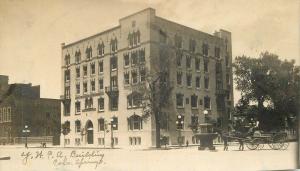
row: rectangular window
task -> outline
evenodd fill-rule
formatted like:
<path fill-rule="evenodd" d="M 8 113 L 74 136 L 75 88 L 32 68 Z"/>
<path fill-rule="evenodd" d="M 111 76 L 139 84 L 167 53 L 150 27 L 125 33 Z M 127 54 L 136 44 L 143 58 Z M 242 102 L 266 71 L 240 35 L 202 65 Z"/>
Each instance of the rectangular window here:
<path fill-rule="evenodd" d="M 92 75 L 95 74 L 95 63 L 92 63 L 91 66 L 91 73 Z"/>
<path fill-rule="evenodd" d="M 130 65 L 130 63 L 129 54 L 124 54 L 124 65 L 125 67 Z"/>
<path fill-rule="evenodd" d="M 196 41 L 192 39 L 190 39 L 189 45 L 189 49 L 191 52 L 195 52 L 196 48 Z"/>
<path fill-rule="evenodd" d="M 139 61 L 140 63 L 144 63 L 145 61 L 145 49 L 141 49 L 140 51 L 139 49 Z"/>
<path fill-rule="evenodd" d="M 183 108 L 184 106 L 184 98 L 183 100 L 184 96 L 183 94 L 176 94 L 176 101 L 177 107 Z"/>
<path fill-rule="evenodd" d="M 187 86 L 190 87 L 192 86 L 192 74 L 189 73 L 187 74 L 186 75 Z"/>
<path fill-rule="evenodd" d="M 208 51 L 209 47 L 207 43 L 206 45 L 205 42 L 202 47 L 202 52 L 204 56 L 208 56 Z"/>
<path fill-rule="evenodd" d="M 111 70 L 116 70 L 117 68 L 117 57 L 113 57 L 110 59 L 111 65 Z"/>
<path fill-rule="evenodd" d="M 132 71 L 132 83 L 135 84 L 138 82 L 137 76 L 137 72 L 136 71 Z"/>
<path fill-rule="evenodd" d="M 180 52 L 176 52 L 176 54 L 177 66 L 180 67 L 182 62 L 182 53 Z"/>
<path fill-rule="evenodd" d="M 80 83 L 77 83 L 76 86 L 76 94 L 80 94 Z"/>
<path fill-rule="evenodd" d="M 215 47 L 215 56 L 216 58 L 220 58 L 220 48 L 219 47 Z"/>
<path fill-rule="evenodd" d="M 104 118 L 100 118 L 99 120 L 98 118 L 98 131 L 104 131 L 105 129 L 105 122 Z"/>
<path fill-rule="evenodd" d="M 99 98 L 98 101 L 98 111 L 104 111 L 104 98 Z"/>
<path fill-rule="evenodd" d="M 87 76 L 87 65 L 85 65 L 84 67 L 83 65 L 83 70 L 84 76 Z"/>
<path fill-rule="evenodd" d="M 140 71 L 140 81 L 142 82 L 146 81 L 146 72 L 144 68 L 143 67 Z"/>
<path fill-rule="evenodd" d="M 227 85 L 230 85 L 230 79 L 229 74 L 226 74 L 226 81 Z"/>
<path fill-rule="evenodd" d="M 227 55 L 225 58 L 225 64 L 227 68 L 229 65 L 229 57 Z"/>
<path fill-rule="evenodd" d="M 76 78 L 80 78 L 80 67 L 79 67 L 77 68 L 76 69 Z"/>
<path fill-rule="evenodd" d="M 70 79 L 70 70 L 65 70 L 65 81 L 69 81 Z"/>
<path fill-rule="evenodd" d="M 177 72 L 177 83 L 178 85 L 182 85 L 182 72 Z"/>
<path fill-rule="evenodd" d="M 117 76 L 112 76 L 111 79 L 111 86 L 113 87 L 117 87 L 118 85 Z"/>
<path fill-rule="evenodd" d="M 70 87 L 68 86 L 69 87 L 65 87 L 65 97 L 66 99 L 70 99 Z"/>
<path fill-rule="evenodd" d="M 87 93 L 88 89 L 87 91 L 87 82 L 84 82 L 83 85 L 83 92 L 86 93 Z"/>
<path fill-rule="evenodd" d="M 64 115 L 66 116 L 70 116 L 70 104 L 66 103 L 68 104 L 64 104 Z"/>
<path fill-rule="evenodd" d="M 133 52 L 131 52 L 131 61 L 132 65 L 136 65 L 138 61 L 137 54 L 137 52 L 135 51 Z"/>
<path fill-rule="evenodd" d="M 91 83 L 91 91 L 94 92 L 95 90 L 95 80 L 92 80 Z"/>
<path fill-rule="evenodd" d="M 200 71 L 200 59 L 199 58 L 195 58 L 195 67 L 196 71 Z"/>
<path fill-rule="evenodd" d="M 104 68 L 103 67 L 103 61 L 100 61 L 99 64 L 99 73 L 103 73 Z"/>
<path fill-rule="evenodd" d="M 197 76 L 196 79 L 196 88 L 200 88 L 200 76 Z"/>
<path fill-rule="evenodd" d="M 175 47 L 180 48 L 182 48 L 182 37 L 178 35 L 175 35 Z"/>
<path fill-rule="evenodd" d="M 98 138 L 98 145 L 105 145 L 105 139 L 103 138 Z"/>
<path fill-rule="evenodd" d="M 76 113 L 80 113 L 81 111 L 81 106 L 79 101 L 75 103 L 75 111 Z"/>
<path fill-rule="evenodd" d="M 192 95 L 191 98 L 191 107 L 193 108 L 197 108 L 198 106 L 198 96 L 194 95 Z"/>
<path fill-rule="evenodd" d="M 205 89 L 209 89 L 209 78 L 207 77 L 206 76 L 204 81 L 205 87 Z"/>
<path fill-rule="evenodd" d="M 130 83 L 129 77 L 129 73 L 127 72 L 128 73 L 124 73 L 124 84 L 127 85 Z"/>
<path fill-rule="evenodd" d="M 209 71 L 208 66 L 208 60 L 204 60 L 204 72 L 208 72 Z"/>
<path fill-rule="evenodd" d="M 99 81 L 99 90 L 103 90 L 104 88 L 104 83 L 103 78 L 100 78 Z"/>
<path fill-rule="evenodd" d="M 210 109 L 211 107 L 210 97 L 206 96 L 205 98 L 204 96 L 204 108 L 206 109 Z"/>
<path fill-rule="evenodd" d="M 111 110 L 118 110 L 118 96 L 113 96 L 115 97 L 111 97 Z"/>
<path fill-rule="evenodd" d="M 191 68 L 191 56 L 187 55 L 189 56 L 186 56 L 186 66 L 187 68 Z"/>

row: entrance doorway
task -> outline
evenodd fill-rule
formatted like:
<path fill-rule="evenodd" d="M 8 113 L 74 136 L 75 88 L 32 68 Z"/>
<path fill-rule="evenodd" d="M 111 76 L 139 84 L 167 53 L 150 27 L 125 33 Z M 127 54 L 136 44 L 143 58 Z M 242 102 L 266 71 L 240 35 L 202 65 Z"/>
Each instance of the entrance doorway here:
<path fill-rule="evenodd" d="M 91 120 L 87 121 L 86 125 L 87 135 L 87 143 L 89 144 L 93 144 L 93 125 L 91 121 L 89 121 Z"/>

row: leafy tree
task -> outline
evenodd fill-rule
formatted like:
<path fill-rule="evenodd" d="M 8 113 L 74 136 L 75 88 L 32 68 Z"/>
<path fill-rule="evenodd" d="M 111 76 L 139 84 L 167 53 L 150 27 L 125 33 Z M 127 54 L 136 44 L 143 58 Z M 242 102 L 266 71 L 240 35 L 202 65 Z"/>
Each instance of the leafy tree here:
<path fill-rule="evenodd" d="M 156 148 L 161 148 L 161 136 L 160 132 L 161 128 L 161 125 L 166 123 L 167 114 L 165 108 L 169 106 L 171 102 L 170 98 L 173 87 L 172 86 L 173 83 L 170 80 L 170 65 L 172 65 L 171 54 L 172 53 L 169 46 L 162 41 L 159 45 L 159 52 L 158 57 L 149 63 L 153 63 L 151 70 L 146 72 L 146 82 L 141 86 L 137 90 L 143 94 L 142 107 L 143 105 L 143 114 L 142 119 L 146 120 L 152 116 L 154 118 L 156 134 Z"/>
<path fill-rule="evenodd" d="M 269 129 L 275 126 L 282 126 L 285 118 L 295 117 L 298 110 L 299 102 L 300 76 L 300 71 L 299 66 L 295 66 L 295 61 L 280 60 L 278 55 L 267 52 L 262 52 L 258 58 L 253 58 L 245 56 L 238 56 L 235 60 L 234 67 L 235 81 L 237 85 L 237 90 L 241 91 L 242 99 L 247 100 L 239 104 L 245 103 L 235 108 L 241 112 L 247 113 L 252 109 L 247 106 L 251 102 L 257 102 L 257 115 L 261 128 L 265 129 Z M 264 106 L 264 104 L 268 104 L 268 106 Z"/>
<path fill-rule="evenodd" d="M 70 129 L 70 124 L 67 122 L 66 122 L 62 124 L 61 128 L 61 132 L 64 136 L 64 140 L 65 138 L 65 136 L 69 134 L 71 130 Z M 64 142 L 64 147 L 65 145 L 65 140 Z"/>

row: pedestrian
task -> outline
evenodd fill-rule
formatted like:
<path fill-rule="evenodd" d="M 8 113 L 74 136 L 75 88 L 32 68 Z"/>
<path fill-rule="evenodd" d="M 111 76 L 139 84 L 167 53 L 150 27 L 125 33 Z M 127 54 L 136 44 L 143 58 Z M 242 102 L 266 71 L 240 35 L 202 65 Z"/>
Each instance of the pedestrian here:
<path fill-rule="evenodd" d="M 186 147 L 190 146 L 189 145 L 189 141 L 187 139 L 186 143 Z"/>

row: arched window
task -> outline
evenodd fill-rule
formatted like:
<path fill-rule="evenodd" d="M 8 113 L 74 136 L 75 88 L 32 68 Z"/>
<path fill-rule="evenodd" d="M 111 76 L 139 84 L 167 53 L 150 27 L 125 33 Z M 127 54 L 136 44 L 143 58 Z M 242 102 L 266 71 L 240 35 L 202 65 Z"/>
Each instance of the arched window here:
<path fill-rule="evenodd" d="M 75 52 L 75 63 L 79 64 L 78 63 L 80 62 L 81 58 L 81 54 L 80 50 L 79 50 Z"/>
<path fill-rule="evenodd" d="M 92 47 L 90 46 L 91 47 L 87 47 L 86 50 L 86 55 L 87 59 L 91 58 L 92 56 Z"/>
<path fill-rule="evenodd" d="M 98 51 L 98 55 L 101 56 L 105 55 L 104 54 L 104 43 L 102 42 L 100 43 L 99 43 L 97 47 Z"/>
<path fill-rule="evenodd" d="M 140 42 L 140 32 L 139 29 L 136 33 L 137 39 L 137 44 L 141 43 Z"/>
<path fill-rule="evenodd" d="M 65 65 L 70 65 L 70 54 L 66 54 L 65 57 Z"/>
<path fill-rule="evenodd" d="M 143 129 L 142 118 L 139 116 L 135 114 L 134 114 L 128 118 L 128 126 L 129 130 L 138 130 Z"/>
<path fill-rule="evenodd" d="M 117 42 L 117 38 L 113 39 L 112 38 L 110 45 L 111 43 L 111 50 L 112 52 L 116 52 L 118 48 L 117 46 L 118 40 Z"/>
<path fill-rule="evenodd" d="M 132 33 L 129 33 L 128 36 L 128 42 L 130 47 L 134 46 L 133 45 L 133 37 Z"/>
<path fill-rule="evenodd" d="M 76 120 L 75 123 L 75 132 L 77 133 L 81 131 L 81 122 L 78 120 Z"/>

